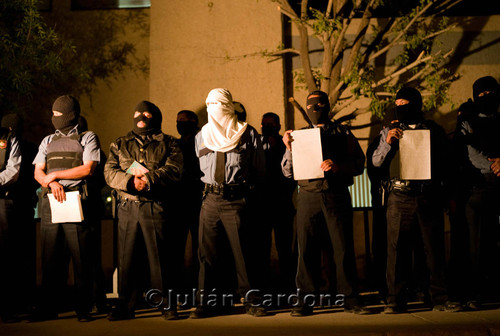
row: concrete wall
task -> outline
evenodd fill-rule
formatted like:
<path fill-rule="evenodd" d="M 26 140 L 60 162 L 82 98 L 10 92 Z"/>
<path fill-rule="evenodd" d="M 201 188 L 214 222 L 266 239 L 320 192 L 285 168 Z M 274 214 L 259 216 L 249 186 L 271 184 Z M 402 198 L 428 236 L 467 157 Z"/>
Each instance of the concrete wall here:
<path fill-rule="evenodd" d="M 149 98 L 149 75 L 140 71 L 124 70 L 117 74 L 116 78 L 110 78 L 106 80 L 98 80 L 96 86 L 92 91 L 90 97 L 83 95 L 79 97 L 80 101 L 82 114 L 87 120 L 89 128 L 99 136 L 103 150 L 107 153 L 109 149 L 109 144 L 119 136 L 123 135 L 132 129 L 134 108 L 139 101 Z M 105 19 L 106 15 L 111 15 L 116 22 L 115 27 L 117 40 L 112 43 L 131 42 L 136 50 L 134 57 L 140 60 L 149 55 L 149 38 L 148 34 L 150 9 L 89 10 L 71 11 L 71 0 L 52 0 L 52 11 L 44 13 L 50 26 L 56 25 L 56 28 L 60 28 L 62 24 L 70 25 L 69 29 L 74 29 L 73 34 L 81 35 L 74 39 L 100 39 L 99 33 L 92 36 L 94 30 L 90 28 L 101 20 Z M 126 21 L 135 16 L 143 21 L 143 29 L 137 30 L 137 24 L 132 25 Z M 70 87 L 66 91 L 73 94 Z M 83 45 L 91 44 L 83 41 Z"/>
<path fill-rule="evenodd" d="M 282 63 L 278 61 L 271 63 L 259 56 L 242 57 L 265 49 L 272 50 L 281 42 L 281 20 L 275 4 L 270 1 L 249 0 L 245 1 L 217 0 L 210 1 L 152 0 L 151 12 L 150 61 L 151 59 L 150 92 L 151 100 L 159 106 L 164 115 L 163 129 L 167 133 L 178 136 L 175 126 L 176 113 L 183 109 L 189 109 L 199 113 L 201 127 L 206 121 L 205 99 L 211 89 L 219 87 L 227 88 L 233 94 L 233 99 L 242 103 L 247 110 L 247 122 L 260 130 L 261 114 L 272 110 L 283 117 L 284 103 Z"/>

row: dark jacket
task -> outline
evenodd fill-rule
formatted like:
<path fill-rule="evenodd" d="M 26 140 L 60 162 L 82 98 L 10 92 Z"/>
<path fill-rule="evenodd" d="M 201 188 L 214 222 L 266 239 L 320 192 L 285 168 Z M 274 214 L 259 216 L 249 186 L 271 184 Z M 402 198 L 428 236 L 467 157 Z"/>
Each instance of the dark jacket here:
<path fill-rule="evenodd" d="M 181 150 L 175 138 L 171 136 L 161 133 L 155 135 L 149 136 L 144 140 L 130 131 L 126 136 L 119 138 L 110 145 L 110 150 L 108 159 L 104 168 L 104 174 L 107 184 L 116 190 L 119 198 L 125 198 L 133 200 L 148 201 L 158 201 L 165 200 L 172 183 L 180 180 L 183 163 L 183 159 Z M 125 172 L 131 166 L 134 161 L 139 162 L 149 170 L 145 175 L 148 181 L 149 190 L 138 193 L 128 188 L 129 182 L 134 176 Z"/>

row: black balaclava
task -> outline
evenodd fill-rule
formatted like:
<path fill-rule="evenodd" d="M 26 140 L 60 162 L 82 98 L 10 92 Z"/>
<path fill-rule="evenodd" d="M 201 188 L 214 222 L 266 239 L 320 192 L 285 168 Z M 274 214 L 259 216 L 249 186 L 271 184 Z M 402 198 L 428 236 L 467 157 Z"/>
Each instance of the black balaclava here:
<path fill-rule="evenodd" d="M 9 113 L 5 115 L 4 115 L 1 120 L 1 127 L 7 128 L 12 130 L 16 135 L 21 136 L 23 132 L 23 122 L 22 118 L 15 113 Z"/>
<path fill-rule="evenodd" d="M 137 112 L 141 112 L 139 116 L 134 118 L 133 132 L 137 134 L 142 136 L 156 134 L 161 132 L 162 114 L 158 107 L 154 104 L 148 101 L 142 101 L 136 106 L 135 111 Z M 137 123 L 142 120 L 145 124 L 145 127 L 141 128 L 137 127 Z M 149 112 L 153 116 L 150 118 L 148 118 L 143 115 L 142 112 Z"/>
<path fill-rule="evenodd" d="M 278 115 L 272 112 L 268 112 L 263 115 L 261 125 L 262 131 L 262 135 L 266 137 L 273 136 L 278 136 L 281 127 L 280 124 L 280 119 Z M 272 124 L 264 123 L 265 119 L 269 119 L 270 118 L 274 119 Z"/>
<path fill-rule="evenodd" d="M 495 79 L 491 76 L 487 76 L 478 79 L 474 82 L 473 87 L 473 94 L 474 102 L 477 108 L 477 112 L 489 115 L 496 113 L 498 109 L 500 101 L 499 96 L 499 85 Z M 480 96 L 478 96 L 482 93 L 487 91 L 491 92 Z"/>
<path fill-rule="evenodd" d="M 325 124 L 329 121 L 330 105 L 329 101 L 328 96 L 325 92 L 317 90 L 319 91 L 314 91 L 309 94 L 307 99 L 306 108 L 307 114 L 310 120 L 313 125 L 321 124 Z M 319 96 L 317 97 L 310 97 L 312 96 Z"/>
<path fill-rule="evenodd" d="M 198 129 L 198 116 L 193 111 L 187 110 L 183 110 L 179 112 L 178 111 L 178 115 L 182 114 L 186 114 L 189 120 L 178 120 L 176 123 L 178 133 L 182 136 L 188 136 L 196 133 Z"/>
<path fill-rule="evenodd" d="M 80 106 L 78 101 L 75 97 L 67 95 L 63 95 L 56 99 L 53 104 L 52 111 L 56 111 L 62 113 L 62 116 L 52 116 L 52 122 L 55 128 L 56 129 L 65 134 L 66 134 L 78 124 L 78 120 L 80 115 Z"/>
<path fill-rule="evenodd" d="M 237 117 L 239 121 L 244 122 L 246 121 L 247 117 L 246 109 L 245 108 L 240 102 L 234 101 L 233 102 L 234 110 Z"/>
<path fill-rule="evenodd" d="M 417 89 L 409 87 L 404 87 L 398 91 L 396 95 L 396 100 L 400 99 L 404 99 L 409 101 L 409 103 L 404 105 L 396 106 L 396 119 L 401 123 L 409 125 L 416 124 L 420 122 L 424 119 L 422 111 L 422 98 L 420 93 Z"/>

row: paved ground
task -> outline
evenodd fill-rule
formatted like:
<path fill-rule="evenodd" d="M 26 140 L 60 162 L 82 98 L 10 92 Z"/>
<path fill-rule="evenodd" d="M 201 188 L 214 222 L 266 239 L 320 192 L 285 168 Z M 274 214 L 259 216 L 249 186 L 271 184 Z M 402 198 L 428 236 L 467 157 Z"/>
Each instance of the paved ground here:
<path fill-rule="evenodd" d="M 382 306 L 373 306 L 374 314 L 361 316 L 345 313 L 339 309 L 317 310 L 314 315 L 306 317 L 291 317 L 288 310 L 272 311 L 273 315 L 257 318 L 242 313 L 197 320 L 187 319 L 189 311 L 181 311 L 181 319 L 177 321 L 163 321 L 157 311 L 149 310 L 139 311 L 135 320 L 109 322 L 104 315 L 98 315 L 95 321 L 80 324 L 72 313 L 61 314 L 58 320 L 39 322 L 24 321 L 8 324 L 0 324 L 0 335 L 20 335 L 24 336 L 61 335 L 69 336 L 92 335 L 120 336 L 135 335 L 143 336 L 150 335 L 199 335 L 208 336 L 212 335 L 261 336 L 271 335 L 275 336 L 286 335 L 328 335 L 411 336 L 415 335 L 464 336 L 487 336 L 500 335 L 500 306 L 491 306 L 484 310 L 476 312 L 464 312 L 456 313 L 434 312 L 413 305 L 408 314 L 388 315 L 380 313 Z"/>

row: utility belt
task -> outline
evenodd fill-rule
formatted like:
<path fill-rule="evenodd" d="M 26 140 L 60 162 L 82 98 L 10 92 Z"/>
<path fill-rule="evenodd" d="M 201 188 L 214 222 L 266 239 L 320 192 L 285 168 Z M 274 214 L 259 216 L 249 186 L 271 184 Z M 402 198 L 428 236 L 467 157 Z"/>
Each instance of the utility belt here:
<path fill-rule="evenodd" d="M 250 188 L 245 184 L 225 184 L 221 185 L 205 184 L 203 193 L 203 197 L 210 193 L 218 195 L 221 195 L 223 199 L 230 201 L 240 199 L 245 197 Z"/>
<path fill-rule="evenodd" d="M 86 200 L 88 197 L 88 188 L 86 183 L 82 183 L 82 184 L 75 186 L 69 187 L 63 186 L 65 192 L 75 191 L 79 191 L 82 200 Z M 50 193 L 51 194 L 52 192 L 50 188 L 42 188 L 42 197 L 44 197 L 48 194 Z"/>
<path fill-rule="evenodd" d="M 407 180 L 391 179 L 388 184 L 388 191 L 396 190 L 400 192 L 411 194 L 418 194 L 427 193 L 435 190 L 435 186 L 429 181 L 413 181 Z"/>

